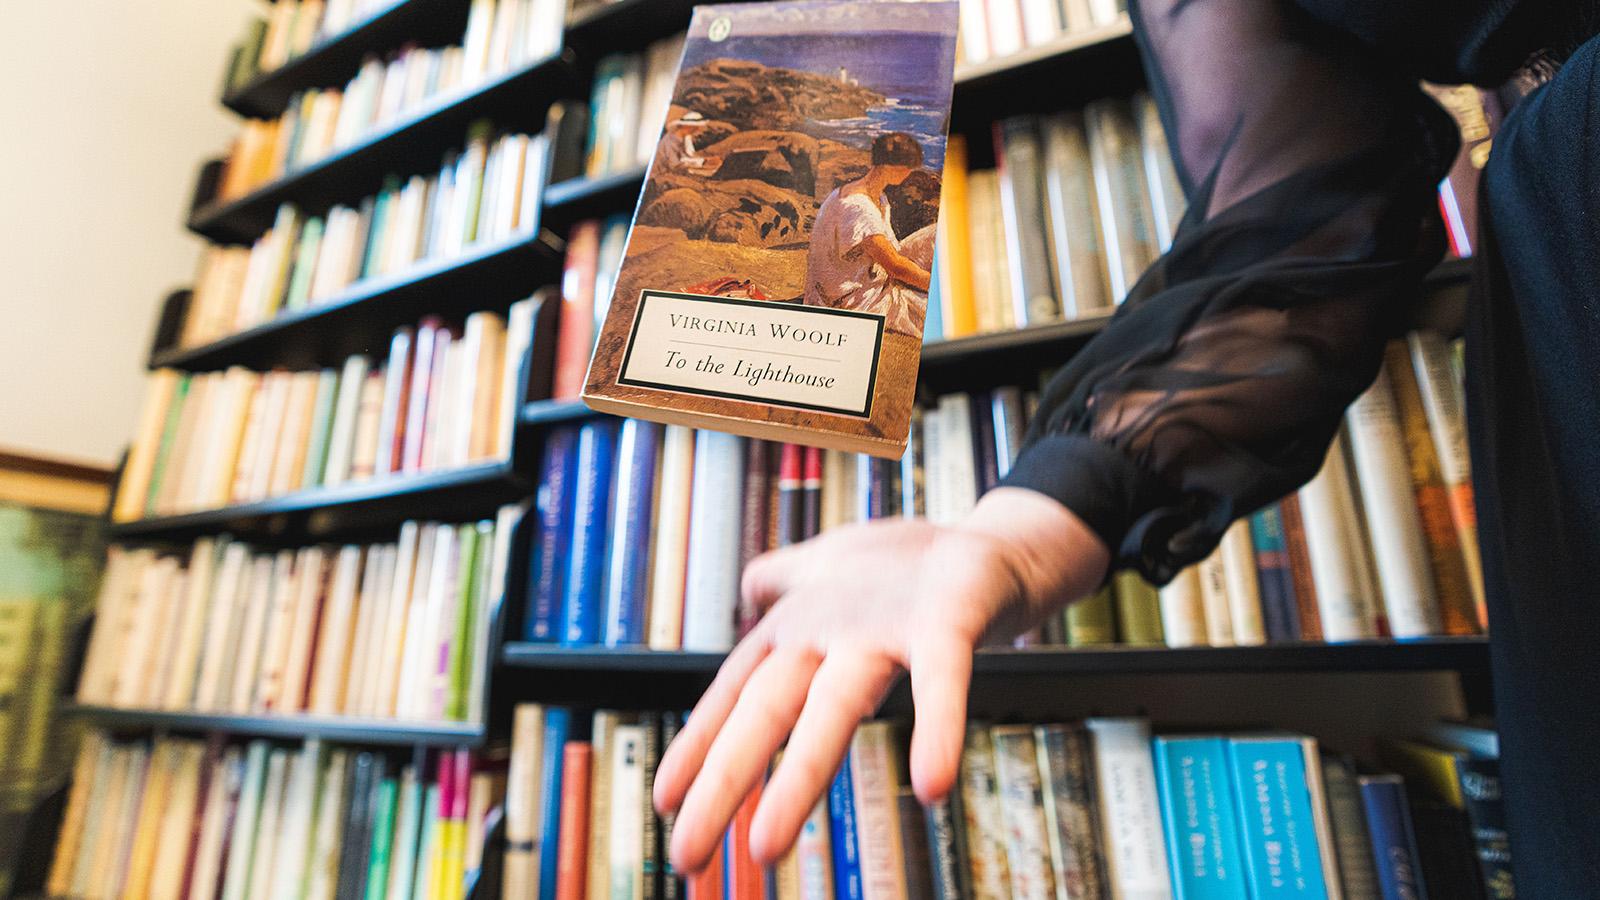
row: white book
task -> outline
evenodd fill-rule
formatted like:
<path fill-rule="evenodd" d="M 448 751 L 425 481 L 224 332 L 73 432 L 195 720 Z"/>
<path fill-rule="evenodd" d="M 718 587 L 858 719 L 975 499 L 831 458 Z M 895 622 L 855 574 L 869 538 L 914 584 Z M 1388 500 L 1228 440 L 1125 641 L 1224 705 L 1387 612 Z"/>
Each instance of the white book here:
<path fill-rule="evenodd" d="M 493 458 L 506 459 L 509 454 L 518 412 L 523 401 L 521 386 L 521 373 L 532 338 L 535 318 L 541 301 L 536 298 L 528 298 L 512 304 L 508 311 L 504 354 L 502 361 L 501 382 L 497 398 L 497 410 L 494 417 L 497 430 L 492 452 Z"/>
<path fill-rule="evenodd" d="M 1322 759 L 1316 739 L 1309 737 L 1300 737 L 1298 741 L 1302 751 L 1303 767 L 1314 831 L 1319 851 L 1320 863 L 1327 900 L 1343 900 L 1347 895 L 1341 876 L 1335 835 L 1330 809 L 1330 800 L 1323 777 Z M 1351 896 L 1351 900 L 1367 900 L 1363 898 Z"/>
<path fill-rule="evenodd" d="M 188 707 L 193 696 L 196 676 L 210 612 L 217 565 L 229 543 L 228 539 L 207 537 L 197 540 L 191 553 L 187 574 L 182 617 L 176 628 L 176 642 L 171 649 L 171 660 L 158 706 L 167 709 L 182 709 Z"/>
<path fill-rule="evenodd" d="M 249 745 L 230 837 L 223 885 L 220 900 L 245 900 L 249 895 L 252 865 L 256 848 L 270 746 L 266 741 L 255 741 Z M 287 751 L 277 751 L 285 756 Z"/>
<path fill-rule="evenodd" d="M 536 232 L 540 221 L 541 202 L 549 169 L 550 142 L 544 134 L 532 137 L 526 152 L 516 219 L 516 228 L 519 233 L 530 235 Z"/>
<path fill-rule="evenodd" d="M 996 448 L 997 473 L 999 478 L 1004 479 L 1019 456 L 1025 435 L 1025 419 L 1021 389 L 1015 386 L 1004 386 L 992 390 L 989 413 L 992 417 Z"/>
<path fill-rule="evenodd" d="M 275 711 L 280 707 L 283 693 L 285 669 L 290 651 L 290 641 L 293 629 L 297 585 L 303 576 L 296 568 L 294 552 L 285 550 L 280 552 L 275 563 L 271 597 L 266 615 L 260 660 L 249 709 L 258 712 Z"/>
<path fill-rule="evenodd" d="M 326 452 L 327 455 L 322 484 L 329 487 L 343 483 L 350 478 L 360 397 L 369 367 L 369 360 L 364 356 L 357 355 L 349 358 L 342 368 Z"/>
<path fill-rule="evenodd" d="M 480 540 L 491 539 L 492 543 L 485 551 L 490 555 L 487 579 L 480 586 L 479 600 L 474 607 L 476 612 L 470 659 L 478 661 L 490 659 L 493 652 L 491 645 L 493 624 L 497 612 L 504 607 L 508 566 L 511 550 L 511 539 L 518 524 L 531 507 L 530 501 L 519 504 L 510 504 L 499 508 L 490 539 L 480 535 Z M 486 714 L 488 666 L 475 663 L 468 667 L 470 675 L 467 696 L 468 720 L 481 722 Z"/>
<path fill-rule="evenodd" d="M 160 817 L 147 900 L 179 900 L 179 892 L 188 860 L 191 834 L 195 817 L 202 812 L 198 809 L 202 759 L 205 755 L 205 745 L 199 742 L 187 741 L 175 747 L 172 759 L 173 772 L 165 806 Z"/>
<path fill-rule="evenodd" d="M 322 546 L 313 546 L 297 551 L 295 564 L 297 588 L 295 598 L 288 657 L 285 666 L 284 682 L 279 697 L 280 709 L 289 712 L 302 710 L 305 706 L 307 685 L 310 680 L 314 641 L 324 614 L 323 609 L 327 561 L 327 552 Z"/>
<path fill-rule="evenodd" d="M 427 718 L 432 699 L 431 688 L 438 662 L 436 657 L 441 636 L 441 629 L 457 583 L 458 549 L 456 526 L 440 525 L 435 532 L 428 580 L 424 582 L 419 578 L 418 587 L 424 591 L 420 598 L 414 595 L 413 606 L 417 614 L 413 629 L 408 629 L 407 657 L 402 675 L 402 691 L 395 714 L 400 718 L 416 720 Z"/>
<path fill-rule="evenodd" d="M 739 596 L 741 519 L 744 488 L 744 443 L 741 437 L 710 431 L 697 431 L 695 438 L 695 477 L 692 490 L 683 615 L 683 650 L 713 652 L 731 649 L 735 635 L 735 611 Z"/>
<path fill-rule="evenodd" d="M 363 548 L 357 545 L 348 545 L 341 548 L 336 560 L 317 642 L 308 708 L 313 713 L 329 715 L 339 712 L 342 706 L 344 685 L 351 654 L 352 630 L 356 613 L 360 575 L 363 559 Z"/>
<path fill-rule="evenodd" d="M 1170 647 L 1205 646 L 1209 644 L 1208 625 L 1199 565 L 1184 568 L 1169 584 L 1159 589 L 1159 602 L 1165 643 Z"/>
<path fill-rule="evenodd" d="M 229 675 L 230 689 L 224 700 L 224 708 L 240 714 L 249 712 L 254 697 L 277 580 L 287 574 L 281 571 L 281 554 L 279 559 L 267 556 L 257 560 L 252 572 L 249 605 L 242 620 L 232 670 Z"/>
<path fill-rule="evenodd" d="M 610 784 L 609 900 L 643 900 L 643 860 L 641 835 L 644 829 L 645 787 L 644 753 L 645 727 L 638 725 L 617 725 L 612 736 Z"/>
<path fill-rule="evenodd" d="M 921 433 L 923 441 L 924 496 L 924 516 L 929 522 L 950 523 L 948 492 L 948 480 L 945 475 L 945 443 L 942 418 L 937 408 L 923 410 Z M 823 491 L 824 497 L 824 509 L 823 520 L 825 524 L 831 522 L 826 513 L 830 477 L 833 473 L 825 471 Z M 825 464 L 831 457 L 825 455 Z"/>
<path fill-rule="evenodd" d="M 980 63 L 991 57 L 987 13 L 985 0 L 961 0 L 959 25 L 960 29 L 960 41 L 964 62 L 968 64 Z"/>
<path fill-rule="evenodd" d="M 238 798 L 245 770 L 245 756 L 242 748 L 235 746 L 227 749 L 213 767 L 203 810 L 199 838 L 195 848 L 187 897 L 191 900 L 211 900 L 217 896 L 224 852 L 224 837 L 233 824 L 227 817 L 230 810 L 230 800 Z"/>
<path fill-rule="evenodd" d="M 538 897 L 542 797 L 542 782 L 540 775 L 543 757 L 544 708 L 536 704 L 524 703 L 514 707 L 511 734 L 511 750 L 508 769 L 505 804 L 505 830 L 507 845 L 503 865 L 503 897 Z"/>
<path fill-rule="evenodd" d="M 136 600 L 125 617 L 130 624 L 126 632 L 128 642 L 123 651 L 112 703 L 119 707 L 136 708 L 141 707 L 150 688 L 148 681 L 154 670 L 152 661 L 161 642 L 159 638 L 166 599 L 173 579 L 179 577 L 177 561 L 169 557 L 160 559 L 143 571 Z"/>
<path fill-rule="evenodd" d="M 1030 45 L 1035 45 L 1048 42 L 1060 34 L 1064 29 L 1058 0 L 1020 0 L 1023 31 L 1026 43 Z"/>
<path fill-rule="evenodd" d="M 941 516 L 945 522 L 953 522 L 967 515 L 976 504 L 978 497 L 978 484 L 972 437 L 974 431 L 970 395 L 957 393 L 940 397 L 937 421 L 941 431 L 939 444 L 940 474 L 944 481 L 941 503 Z"/>
<path fill-rule="evenodd" d="M 298 762 L 292 750 L 284 748 L 274 750 L 269 753 L 255 838 L 254 862 L 251 868 L 246 897 L 254 900 L 273 897 L 274 882 L 280 879 L 287 862 L 278 854 L 283 841 L 282 829 L 287 793 Z"/>
<path fill-rule="evenodd" d="M 1377 637 L 1375 599 L 1368 586 L 1365 538 L 1358 527 L 1353 494 L 1343 448 L 1342 436 L 1334 441 L 1318 474 L 1299 491 L 1300 506 L 1324 640 L 1335 643 Z"/>
<path fill-rule="evenodd" d="M 1220 547 L 1231 618 L 1230 622 L 1234 643 L 1238 645 L 1251 646 L 1263 644 L 1266 640 L 1256 564 L 1248 520 L 1242 519 L 1234 522 L 1224 534 Z"/>
<path fill-rule="evenodd" d="M 234 662 L 227 654 L 230 635 L 240 620 L 242 611 L 239 605 L 245 594 L 251 559 L 248 546 L 232 542 L 223 552 L 214 590 L 207 602 L 212 611 L 208 619 L 204 645 L 193 693 L 186 705 L 198 710 L 213 710 L 218 708 L 218 686 L 225 666 Z"/>
<path fill-rule="evenodd" d="M 1235 645 L 1232 617 L 1232 608 L 1229 601 L 1228 586 L 1221 546 L 1196 565 L 1201 590 L 1202 602 L 1205 610 L 1206 638 L 1208 645 L 1221 647 Z"/>
<path fill-rule="evenodd" d="M 1112 900 L 1171 900 L 1171 893 L 1163 827 L 1159 810 L 1148 722 L 1142 719 L 1092 718 L 1084 721 L 1093 741 L 1095 793 L 1099 809 L 1106 870 Z"/>
<path fill-rule="evenodd" d="M 311 738 L 306 741 L 294 762 L 284 793 L 284 804 L 275 855 L 275 866 L 278 870 L 273 881 L 273 897 L 277 900 L 301 900 L 303 887 L 309 874 L 308 863 L 314 847 L 317 802 L 323 783 L 325 747 L 319 738 Z"/>
<path fill-rule="evenodd" d="M 480 79 L 486 71 L 494 17 L 495 0 L 472 0 L 469 10 L 466 29 L 462 41 L 464 57 L 462 76 L 463 84 L 471 84 Z"/>
<path fill-rule="evenodd" d="M 400 716 L 401 688 L 408 680 L 411 657 L 420 652 L 415 645 L 422 640 L 422 619 L 439 525 L 428 523 L 419 526 L 409 545 L 406 532 L 402 529 L 400 553 L 391 601 L 390 638 L 381 667 L 376 707 L 368 714 L 378 716 Z"/>
<path fill-rule="evenodd" d="M 285 371 L 274 371 L 262 376 L 260 391 L 266 395 L 261 408 L 260 429 L 257 438 L 261 443 L 255 454 L 244 496 L 247 501 L 265 499 L 270 493 L 272 472 L 280 455 L 292 452 L 285 439 L 287 435 L 285 419 L 290 390 L 290 374 Z"/>
<path fill-rule="evenodd" d="M 128 589 L 136 563 L 132 553 L 114 545 L 108 548 L 106 565 L 95 603 L 96 613 L 76 694 L 78 702 L 86 704 L 105 703 L 109 698 L 110 674 L 115 668 L 115 656 L 123 645 L 112 632 L 120 625 L 123 605 L 127 601 Z"/>
<path fill-rule="evenodd" d="M 532 0 L 531 11 L 527 21 L 527 35 L 525 39 L 525 58 L 532 60 L 541 59 L 559 50 L 567 3 L 563 0 Z"/>
<path fill-rule="evenodd" d="M 372 673 L 360 678 L 360 696 L 354 712 L 359 715 L 378 717 L 392 714 L 391 691 L 399 679 L 399 669 L 404 647 L 410 594 L 416 566 L 420 523 L 409 520 L 401 525 L 396 544 L 388 591 L 383 601 L 383 610 L 374 643 Z"/>
<path fill-rule="evenodd" d="M 1092 23 L 1096 27 L 1103 27 L 1116 23 L 1122 15 L 1118 0 L 1087 0 Z"/>
<path fill-rule="evenodd" d="M 1038 754 L 1032 726 L 997 726 L 991 730 L 1001 817 L 1004 824 L 1007 863 L 1012 900 L 1054 900 L 1056 893 L 1044 807 L 1041 801 L 1044 788 L 1038 763 Z"/>
<path fill-rule="evenodd" d="M 691 505 L 695 468 L 695 431 L 682 426 L 668 425 L 664 432 L 660 468 L 657 480 L 660 490 L 657 500 L 655 546 L 652 564 L 648 646 L 654 650 L 676 650 L 682 648 L 685 584 L 691 524 Z"/>
<path fill-rule="evenodd" d="M 375 631 L 379 627 L 378 618 L 386 608 L 389 586 L 385 581 L 385 566 L 392 566 L 393 544 L 367 546 L 357 602 L 357 610 L 352 633 L 352 647 L 344 678 L 338 688 L 341 699 L 338 712 L 350 715 L 360 715 L 359 708 L 361 684 L 372 676 Z"/>
<path fill-rule="evenodd" d="M 1400 639 L 1443 633 L 1439 605 L 1388 371 L 1382 369 L 1373 385 L 1350 407 L 1347 416 L 1352 453 L 1366 522 L 1391 633 Z"/>

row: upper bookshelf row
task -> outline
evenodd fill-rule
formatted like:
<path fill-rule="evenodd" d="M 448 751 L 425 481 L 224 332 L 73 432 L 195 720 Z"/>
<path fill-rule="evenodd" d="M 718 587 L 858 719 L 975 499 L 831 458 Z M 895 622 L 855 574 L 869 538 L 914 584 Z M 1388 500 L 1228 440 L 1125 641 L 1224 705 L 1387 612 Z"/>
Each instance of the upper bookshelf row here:
<path fill-rule="evenodd" d="M 585 85 L 584 73 L 600 55 L 639 46 L 683 29 L 692 4 L 678 0 L 624 0 L 594 9 L 569 25 L 561 51 L 525 62 L 440 95 L 321 158 L 291 170 L 234 199 L 199 202 L 188 220 L 190 230 L 216 242 L 231 243 L 252 240 L 270 225 L 279 206 L 288 201 L 315 208 L 376 193 L 386 177 L 424 170 L 457 145 L 471 122 L 487 118 L 502 127 L 538 130 L 546 107 L 556 99 L 579 96 Z M 953 129 L 970 130 L 1008 113 L 1059 107 L 1137 85 L 1140 81 L 1128 17 L 1122 16 L 1110 25 L 1071 33 L 1012 55 L 957 69 Z M 387 29 L 358 41 L 354 38 L 410 6 L 439 7 L 442 0 L 406 0 L 348 37 L 335 39 L 258 78 L 225 99 L 230 107 L 258 114 L 275 109 L 267 98 L 346 82 Z"/>

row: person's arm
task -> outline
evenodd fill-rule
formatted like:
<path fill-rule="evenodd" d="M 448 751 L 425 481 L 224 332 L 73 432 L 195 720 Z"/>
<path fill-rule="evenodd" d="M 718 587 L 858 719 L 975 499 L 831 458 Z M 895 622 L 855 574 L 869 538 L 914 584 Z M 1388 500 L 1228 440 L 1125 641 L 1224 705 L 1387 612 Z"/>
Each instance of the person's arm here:
<path fill-rule="evenodd" d="M 930 288 L 931 277 L 930 273 L 899 252 L 886 237 L 880 234 L 872 234 L 865 238 L 860 246 L 862 250 L 887 272 L 890 277 L 926 293 Z"/>
<path fill-rule="evenodd" d="M 1076 355 L 1050 383 L 1024 449 L 1006 481 L 959 527 L 900 522 L 853 528 L 755 562 L 745 588 L 771 612 L 733 653 L 658 769 L 657 808 L 678 812 L 671 858 L 683 872 L 703 866 L 737 805 L 756 783 L 786 733 L 795 733 L 757 811 L 750 839 L 758 861 L 769 862 L 792 843 L 801 820 L 843 759 L 853 727 L 872 712 L 898 670 L 909 669 L 916 710 L 911 775 L 920 800 L 931 803 L 950 789 L 957 768 L 971 653 L 985 634 L 1007 634 L 1101 582 L 1109 561 L 1162 581 L 1210 551 L 1230 522 L 1312 477 L 1349 403 L 1374 377 L 1386 337 L 1396 332 L 1442 246 L 1433 191 L 1455 152 L 1454 124 L 1402 73 L 1390 73 L 1358 45 L 1279 0 L 1135 0 L 1130 4 L 1152 87 L 1191 207 L 1170 250 L 1137 284 L 1106 331 Z M 1009 547 L 1029 548 L 1040 569 L 1025 578 Z M 1018 528 L 987 540 L 970 532 L 999 524 Z"/>

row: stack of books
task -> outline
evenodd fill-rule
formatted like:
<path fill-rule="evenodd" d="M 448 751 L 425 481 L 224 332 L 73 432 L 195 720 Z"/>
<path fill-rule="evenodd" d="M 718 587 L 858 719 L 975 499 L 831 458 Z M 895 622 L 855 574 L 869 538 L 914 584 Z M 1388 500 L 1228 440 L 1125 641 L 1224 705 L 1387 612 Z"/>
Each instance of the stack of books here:
<path fill-rule="evenodd" d="M 265 73 L 269 73 L 314 48 L 335 39 L 374 16 L 404 0 L 290 0 L 286 3 L 274 5 L 268 18 L 251 18 L 239 41 L 232 47 L 229 62 L 225 69 L 224 95 L 230 93 Z"/>
<path fill-rule="evenodd" d="M 1099 100 L 1080 111 L 998 120 L 993 129 L 995 169 L 969 169 L 969 148 L 959 136 L 951 138 L 944 174 L 940 240 L 936 261 L 937 323 L 928 341 L 1109 314 L 1171 241 L 1186 204 L 1172 166 L 1161 122 L 1149 97 L 1141 93 L 1130 99 Z"/>
<path fill-rule="evenodd" d="M 884 720 L 861 725 L 826 797 L 811 811 L 793 851 L 768 872 L 750 859 L 749 832 L 760 790 L 747 797 L 708 869 L 684 883 L 665 858 L 673 826 L 649 805 L 660 749 L 678 729 L 679 715 L 596 711 L 587 723 L 573 711 L 522 704 L 515 711 L 506 813 L 509 848 L 504 861 L 506 896 L 552 896 L 598 896 L 719 896 L 736 900 L 873 896 L 915 898 L 1014 897 L 1100 898 L 1418 896 L 1485 897 L 1484 884 L 1509 885 L 1511 872 L 1498 772 L 1498 742 L 1491 728 L 1453 724 L 1431 725 L 1425 740 L 1381 740 L 1375 766 L 1357 765 L 1349 756 L 1325 751 L 1313 737 L 1284 731 L 1153 735 L 1143 719 L 1103 718 L 1074 723 L 969 725 L 957 787 L 946 802 L 923 808 L 908 778 L 906 728 Z"/>
<path fill-rule="evenodd" d="M 88 898 L 308 898 L 385 897 L 400 900 L 462 900 L 483 859 L 486 818 L 505 794 L 504 771 L 464 750 L 445 750 L 431 759 L 328 746 L 313 738 L 297 748 L 260 741 L 242 744 L 174 738 L 126 742 L 91 732 L 81 744 L 63 823 L 46 886 L 48 896 Z"/>
<path fill-rule="evenodd" d="M 136 437 L 128 456 L 113 511 L 114 521 L 185 513 L 262 500 L 292 492 L 387 477 L 452 469 L 507 457 L 519 405 L 522 368 L 540 363 L 529 359 L 539 297 L 513 303 L 506 318 L 492 312 L 472 313 L 459 328 L 433 316 L 394 333 L 386 360 L 356 354 L 337 369 L 257 372 L 236 366 L 223 372 L 189 374 L 166 368 L 152 373 Z"/>
<path fill-rule="evenodd" d="M 670 103 L 679 61 L 683 52 L 684 34 L 654 42 L 643 53 L 608 55 L 597 63 L 588 119 L 590 124 L 583 169 L 586 177 L 596 178 L 645 166 L 654 157 Z"/>
<path fill-rule="evenodd" d="M 736 605 L 741 566 L 757 554 L 847 523 L 912 514 L 945 524 L 956 521 L 1009 472 L 1038 399 L 1032 391 L 1004 386 L 985 393 L 943 395 L 913 418 L 910 451 L 899 461 L 771 443 L 640 421 L 606 419 L 553 429 L 546 442 L 523 631 L 528 641 L 711 651 L 727 649 L 749 619 Z M 1303 489 L 1233 525 L 1215 553 L 1159 591 L 1132 573 L 1121 573 L 1097 596 L 1074 605 L 1022 640 L 1024 644 L 1216 646 L 1480 634 L 1485 625 L 1459 385 L 1448 343 L 1435 333 L 1417 332 L 1391 346 L 1383 375 L 1355 406 L 1320 475 Z"/>
<path fill-rule="evenodd" d="M 342 88 L 311 89 L 294 94 L 278 119 L 245 120 L 229 154 L 218 199 L 225 201 L 243 195 L 258 186 L 365 140 L 368 136 L 437 102 L 436 98 L 461 93 L 534 60 L 544 59 L 560 50 L 563 0 L 479 0 L 473 3 L 462 45 L 436 49 L 408 46 L 386 59 L 368 58 L 356 76 Z M 275 19 L 298 6 L 311 6 L 307 3 L 274 6 Z"/>
<path fill-rule="evenodd" d="M 268 550 L 223 537 L 199 539 L 185 558 L 148 549 L 111 548 L 77 695 L 79 703 L 123 708 L 238 715 L 309 714 L 419 721 L 482 721 L 492 619 L 503 589 L 510 536 L 523 508 L 509 505 L 495 519 L 460 525 L 406 522 L 393 543 Z"/>
<path fill-rule="evenodd" d="M 309 215 L 293 204 L 280 205 L 273 225 L 250 246 L 210 246 L 202 255 L 191 300 L 177 341 L 182 348 L 204 344 L 284 315 L 319 306 L 379 277 L 399 277 L 423 264 L 441 265 L 476 248 L 534 235 L 539 228 L 541 196 L 550 166 L 547 137 L 512 133 L 495 136 L 489 124 L 480 122 L 471 129 L 463 152 L 447 156 L 438 174 L 389 178 L 379 194 L 348 205 L 335 205 L 322 215 Z"/>
<path fill-rule="evenodd" d="M 1047 44 L 1067 34 L 1081 34 L 1114 25 L 1127 10 L 1126 0 L 966 0 L 962 3 L 959 59 L 971 66 L 993 59 L 1003 59 L 1031 47 Z"/>

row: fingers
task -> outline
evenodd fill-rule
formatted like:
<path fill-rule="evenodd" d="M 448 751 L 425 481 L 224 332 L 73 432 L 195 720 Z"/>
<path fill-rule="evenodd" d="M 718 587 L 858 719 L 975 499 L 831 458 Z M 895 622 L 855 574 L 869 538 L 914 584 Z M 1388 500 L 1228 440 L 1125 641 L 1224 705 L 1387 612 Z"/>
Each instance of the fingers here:
<path fill-rule="evenodd" d="M 795 580 L 801 572 L 805 545 L 797 545 L 761 554 L 746 565 L 741 581 L 741 592 L 746 603 L 759 613 L 763 613 L 792 588 Z"/>
<path fill-rule="evenodd" d="M 751 828 L 750 843 L 753 858 L 762 865 L 774 863 L 793 843 L 807 816 L 838 771 L 854 731 L 863 719 L 872 714 L 892 683 L 898 667 L 885 656 L 834 651 L 825 659 L 811 683 L 811 688 L 780 766 L 765 788 Z"/>
<path fill-rule="evenodd" d="M 971 677 L 973 648 L 954 638 L 925 640 L 914 646 L 910 661 L 915 721 L 911 747 L 910 764 L 913 787 L 918 798 L 923 804 L 932 804 L 945 797 L 955 785 L 965 731 L 967 697 Z"/>
<path fill-rule="evenodd" d="M 808 649 L 784 649 L 769 655 L 749 678 L 733 711 L 711 745 L 679 811 L 674 826 L 671 853 L 675 866 L 685 871 L 696 871 L 711 858 L 738 807 L 759 781 L 801 712 L 812 677 L 821 663 L 820 655 Z"/>
<path fill-rule="evenodd" d="M 753 635 L 739 643 L 726 659 L 714 679 L 659 762 L 653 797 L 656 810 L 665 815 L 678 809 L 716 736 L 732 711 L 747 680 L 767 656 L 769 646 L 763 638 Z"/>

